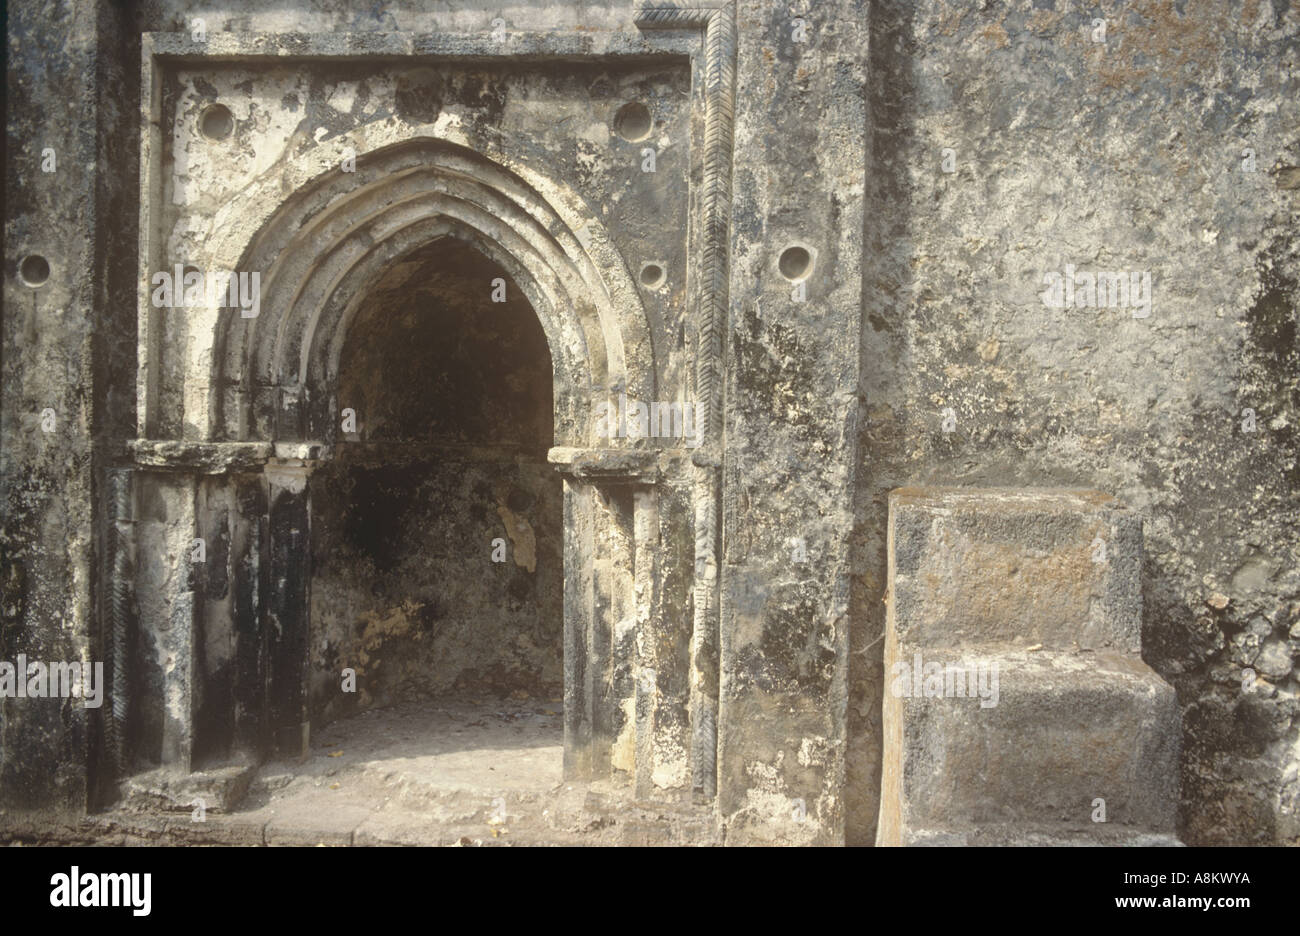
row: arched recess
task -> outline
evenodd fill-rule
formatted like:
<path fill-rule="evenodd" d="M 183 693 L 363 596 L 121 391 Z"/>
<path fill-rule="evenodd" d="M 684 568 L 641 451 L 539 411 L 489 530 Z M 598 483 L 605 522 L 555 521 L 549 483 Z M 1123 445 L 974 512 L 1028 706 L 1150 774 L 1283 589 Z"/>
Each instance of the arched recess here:
<path fill-rule="evenodd" d="M 342 350 L 358 306 L 391 266 L 421 247 L 448 237 L 467 243 L 506 272 L 537 314 L 550 352 L 554 392 L 554 459 L 564 478 L 564 669 L 565 769 L 572 776 L 634 769 L 639 790 L 686 782 L 686 675 L 673 667 L 685 642 L 689 554 L 662 559 L 660 544 L 687 542 L 691 508 L 681 485 L 664 484 L 658 449 L 647 440 L 601 439 L 596 407 L 623 392 L 634 401 L 660 398 L 650 322 L 627 266 L 598 221 L 563 184 L 520 166 L 507 167 L 456 143 L 424 136 L 359 154 L 353 172 L 314 163 L 321 171 L 286 198 L 264 181 L 255 182 L 215 218 L 205 260 L 212 269 L 261 274 L 258 316 L 219 315 L 213 336 L 208 387 L 191 384 L 186 399 L 207 402 L 206 414 L 186 413 L 209 443 L 278 443 L 259 471 L 249 462 L 199 486 L 205 503 L 227 503 L 230 517 L 196 508 L 195 535 L 232 541 L 230 566 L 255 579 L 231 605 L 213 602 L 196 612 L 201 627 L 224 627 L 235 635 L 237 671 L 221 704 L 211 686 L 193 694 L 236 712 L 231 747 L 304 752 L 309 734 L 311 473 L 339 439 L 338 401 L 333 398 Z M 194 747 L 203 726 L 185 729 L 180 747 Z M 673 581 L 673 597 L 665 599 L 660 580 Z"/>
<path fill-rule="evenodd" d="M 656 399 L 656 370 L 650 329 L 633 280 L 599 223 L 572 198 L 564 198 L 566 217 L 521 176 L 468 149 L 443 140 L 423 138 L 390 145 L 358 157 L 353 173 L 336 168 L 298 190 L 276 209 L 252 240 L 241 245 L 233 232 L 214 244 L 213 267 L 261 273 L 260 312 L 256 317 L 220 316 L 214 343 L 207 437 L 215 441 L 329 441 L 337 424 L 327 393 L 355 304 L 389 264 L 432 239 L 451 236 L 471 244 L 509 272 L 539 316 L 551 353 L 555 379 L 555 444 L 583 448 L 595 443 L 594 405 L 623 390 L 638 400 Z M 226 233 L 240 225 L 219 225 Z M 564 188 L 548 180 L 547 189 Z"/>

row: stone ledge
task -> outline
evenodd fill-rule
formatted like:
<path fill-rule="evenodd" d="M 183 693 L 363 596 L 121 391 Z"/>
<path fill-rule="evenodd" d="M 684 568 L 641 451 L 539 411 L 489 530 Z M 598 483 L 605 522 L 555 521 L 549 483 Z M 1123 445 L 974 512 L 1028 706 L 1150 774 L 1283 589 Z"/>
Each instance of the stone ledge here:
<path fill-rule="evenodd" d="M 1044 511 L 1094 511 L 1099 509 L 1128 510 L 1125 506 L 1112 495 L 1097 490 L 1066 488 L 969 488 L 950 486 L 915 486 L 897 488 L 889 493 L 890 505 L 942 508 L 965 508 L 978 507 L 986 509 Z"/>
<path fill-rule="evenodd" d="M 660 480 L 659 455 L 658 450 L 642 449 L 594 449 L 570 447 L 552 447 L 548 453 L 548 462 L 560 471 L 577 479 L 619 481 L 627 483 L 654 483 Z"/>
<path fill-rule="evenodd" d="M 262 471 L 273 459 L 288 464 L 307 464 L 327 459 L 331 453 L 331 447 L 322 442 L 196 442 L 192 441 L 135 439 L 127 442 L 127 450 L 138 468 L 209 474 L 221 474 Z"/>
<path fill-rule="evenodd" d="M 129 777 L 120 784 L 120 794 L 123 808 L 128 811 L 150 811 L 165 810 L 191 812 L 196 807 L 196 801 L 202 800 L 205 812 L 218 813 L 229 813 L 236 809 L 248 791 L 256 771 L 252 765 L 233 764 L 222 767 L 188 773 L 165 767 Z"/>
<path fill-rule="evenodd" d="M 901 771 L 902 828 L 981 829 L 987 824 L 1051 830 L 1077 825 L 1087 829 L 1094 799 L 1105 799 L 1110 819 L 1157 834 L 1172 834 L 1176 823 L 1179 711 L 1173 688 L 1142 662 L 1121 654 L 1030 654 L 977 656 L 930 650 L 923 657 L 957 678 L 945 679 L 941 694 L 915 696 L 916 683 L 901 685 L 901 724 L 891 726 L 902 743 L 890 767 Z M 894 694 L 896 680 L 887 672 L 885 692 Z M 976 683 L 982 695 L 973 698 Z"/>
<path fill-rule="evenodd" d="M 400 32 L 277 33 L 215 32 L 199 43 L 186 32 L 147 32 L 142 34 L 144 55 L 164 59 L 219 61 L 259 59 L 406 59 L 426 57 L 448 58 L 569 59 L 594 57 L 681 58 L 693 53 L 699 42 L 693 37 L 656 37 L 653 42 L 631 31 L 532 31 L 509 29 L 507 42 L 496 41 L 487 30 L 473 33 L 432 33 Z"/>
<path fill-rule="evenodd" d="M 996 644 L 1044 645 L 1049 650 L 1110 650 L 1140 655 L 1142 519 L 1106 493 L 1084 490 L 1020 489 L 904 488 L 891 492 L 889 514 L 890 615 L 900 643 L 921 648 L 958 647 L 973 649 Z"/>
<path fill-rule="evenodd" d="M 965 830 L 947 830 L 939 831 L 919 829 L 909 831 L 905 844 L 914 847 L 1184 847 L 1182 843 L 1173 835 L 1099 822 L 1094 828 L 1081 826 L 1070 831 L 1026 828 L 1021 826 L 996 826 Z"/>
<path fill-rule="evenodd" d="M 195 472 L 203 474 L 221 474 L 245 471 L 260 471 L 268 459 L 274 454 L 275 446 L 267 442 L 194 442 L 174 440 L 157 440 L 137 439 L 128 441 L 127 449 L 139 468 Z"/>

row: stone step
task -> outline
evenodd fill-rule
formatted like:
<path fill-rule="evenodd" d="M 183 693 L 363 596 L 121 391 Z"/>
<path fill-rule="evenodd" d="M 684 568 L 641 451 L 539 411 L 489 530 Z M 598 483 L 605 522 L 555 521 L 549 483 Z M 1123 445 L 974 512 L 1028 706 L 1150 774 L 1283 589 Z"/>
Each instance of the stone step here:
<path fill-rule="evenodd" d="M 1082 826 L 1075 828 L 1037 828 L 1023 823 L 1003 826 L 991 825 L 963 831 L 943 830 L 939 831 L 918 829 L 909 831 L 906 845 L 917 847 L 941 847 L 964 846 L 999 847 L 1179 847 L 1183 845 L 1174 835 L 1116 825 Z"/>
<path fill-rule="evenodd" d="M 890 615 L 899 643 L 927 647 L 976 647 L 990 643 L 1063 650 L 1078 648 L 1140 654 L 1142 520 L 1108 495 L 1096 491 L 989 489 L 904 488 L 890 494 Z"/>
<path fill-rule="evenodd" d="M 1177 801 L 1179 713 L 1174 690 L 1139 659 L 1115 653 L 974 652 L 927 649 L 922 654 L 922 677 L 913 679 L 917 655 L 886 673 L 885 728 L 887 742 L 881 820 L 881 843 L 898 845 L 916 835 L 916 829 L 968 837 L 988 828 L 1023 828 L 1068 838 L 1106 835 L 1116 825 L 1156 835 L 1173 834 Z M 1101 804 L 1106 822 L 1092 821 Z"/>
<path fill-rule="evenodd" d="M 164 767 L 128 777 L 119 784 L 119 809 L 129 812 L 192 811 L 201 803 L 204 811 L 227 813 L 233 811 L 244 799 L 256 774 L 256 767 L 246 763 L 236 763 L 185 773 L 178 768 Z"/>

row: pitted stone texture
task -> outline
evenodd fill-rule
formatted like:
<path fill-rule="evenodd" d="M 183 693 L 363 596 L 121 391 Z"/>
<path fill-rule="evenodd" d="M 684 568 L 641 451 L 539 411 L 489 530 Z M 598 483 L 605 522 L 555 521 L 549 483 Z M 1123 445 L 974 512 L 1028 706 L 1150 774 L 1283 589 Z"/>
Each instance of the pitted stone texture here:
<path fill-rule="evenodd" d="M 1108 649 L 1134 654 L 1140 651 L 1141 597 L 1140 591 L 1141 521 L 1108 496 L 1094 492 L 914 488 L 892 493 L 891 580 L 895 625 L 901 642 L 929 647 L 1041 646 L 1047 650 Z"/>
<path fill-rule="evenodd" d="M 879 802 L 889 490 L 904 484 L 1088 485 L 1108 489 L 1146 516 L 1143 639 L 1148 663 L 1177 684 L 1185 709 L 1181 831 L 1194 844 L 1299 842 L 1300 572 L 1295 494 L 1300 485 L 1297 186 L 1300 75 L 1289 66 L 1300 31 L 1300 4 L 1133 0 L 1109 8 L 1107 41 L 1095 40 L 1092 8 L 1049 0 L 825 0 L 796 7 L 736 0 L 735 183 L 718 255 L 728 273 L 709 287 L 728 296 L 722 354 L 727 449 L 700 448 L 695 463 L 721 469 L 725 554 L 716 558 L 720 639 L 703 644 L 702 670 L 658 674 L 676 699 L 698 684 L 721 703 L 694 709 L 718 725 L 718 773 L 727 827 L 777 839 L 800 798 L 831 841 L 872 842 Z M 11 117 L 0 453 L 0 637 L 6 658 L 86 659 L 103 649 L 102 469 L 115 467 L 151 397 L 137 395 L 138 246 L 151 238 L 201 262 L 222 230 L 251 237 L 258 216 L 356 150 L 362 174 L 368 152 L 436 131 L 475 151 L 562 177 L 626 260 L 625 292 L 649 306 L 658 386 L 691 395 L 700 333 L 693 310 L 703 226 L 682 216 L 704 177 L 705 100 L 723 75 L 685 62 L 701 46 L 700 30 L 638 30 L 636 0 L 485 5 L 405 0 L 376 4 L 83 0 L 55 17 L 47 0 L 9 3 Z M 228 571 L 212 569 L 193 600 L 205 628 L 205 667 L 239 659 L 233 684 L 194 686 L 200 709 L 214 711 L 258 667 L 219 646 L 235 620 L 255 622 L 263 541 L 255 484 L 237 478 L 224 494 L 202 479 L 196 494 L 235 519 L 205 518 L 155 489 L 139 567 L 149 669 L 132 682 L 151 749 L 173 709 L 159 703 L 155 639 L 188 588 L 179 536 L 215 529 Z M 11 699 L 0 704 L 0 806 L 80 812 L 103 804 L 98 715 Z M 154 338 L 175 351 L 156 373 L 168 407 L 153 441 L 244 439 L 239 422 L 211 433 L 208 407 L 237 408 L 233 385 L 192 371 L 215 353 L 210 310 L 162 311 Z M 1044 275 L 1072 264 L 1081 271 L 1150 271 L 1155 297 L 1149 318 L 1115 307 L 1049 309 L 1040 297 Z M 159 472 L 252 470 L 247 451 L 166 449 L 134 454 Z M 141 149 L 142 33 L 172 61 L 156 91 L 170 118 Z M 634 92 L 665 131 L 633 144 L 608 124 Z M 655 90 L 630 71 L 600 81 L 601 59 L 632 54 L 673 76 Z M 195 134 L 204 106 L 228 104 L 236 127 L 224 143 Z M 784 248 L 799 243 L 813 259 L 796 299 L 778 263 Z M 576 543 L 564 555 L 579 572 L 566 609 L 590 593 L 591 551 Z M 666 618 L 690 635 L 694 589 L 672 587 Z M 161 231 L 138 222 L 139 201 L 166 200 L 175 210 Z M 49 261 L 50 280 L 34 289 L 16 274 L 29 252 Z M 266 385 L 284 425 L 312 400 Z M 635 272 L 652 259 L 667 273 L 657 290 L 637 285 Z M 157 164 L 186 205 L 139 180 Z M 236 735 L 256 735 L 261 727 L 245 705 L 235 709 Z M 693 539 L 672 528 L 689 577 Z M 657 149 L 657 172 L 640 171 L 642 146 Z M 805 543 L 810 562 L 792 561 L 791 537 Z M 39 428 L 45 407 L 58 413 L 56 432 Z M 58 154 L 57 172 L 42 171 L 45 147 Z M 805 766 L 798 758 L 810 746 L 829 752 Z M 555 76 L 577 64 L 579 86 Z M 300 58 L 323 59 L 309 77 Z"/>
<path fill-rule="evenodd" d="M 234 764 L 187 773 L 166 767 L 133 776 L 121 785 L 121 808 L 126 811 L 192 811 L 196 813 L 229 813 L 239 805 L 248 791 L 256 771 L 252 764 Z"/>
<path fill-rule="evenodd" d="M 1140 659 L 1142 521 L 1107 495 L 1086 491 L 916 489 L 899 490 L 890 495 L 889 562 L 890 602 L 885 647 L 884 756 L 878 844 L 1038 844 L 1130 843 L 1174 836 L 1181 718 L 1174 690 Z"/>
<path fill-rule="evenodd" d="M 976 657 L 966 653 L 927 651 L 924 661 L 985 671 L 997 666 L 996 692 L 983 698 L 913 697 L 902 699 L 902 827 L 908 830 L 940 828 L 977 836 L 987 825 L 1030 828 L 1066 839 L 1117 830 L 1172 834 L 1175 820 L 1179 716 L 1174 690 L 1137 658 L 1107 654 L 1064 655 L 1041 652 Z M 1097 800 L 1105 800 L 1104 831 L 1101 820 Z"/>

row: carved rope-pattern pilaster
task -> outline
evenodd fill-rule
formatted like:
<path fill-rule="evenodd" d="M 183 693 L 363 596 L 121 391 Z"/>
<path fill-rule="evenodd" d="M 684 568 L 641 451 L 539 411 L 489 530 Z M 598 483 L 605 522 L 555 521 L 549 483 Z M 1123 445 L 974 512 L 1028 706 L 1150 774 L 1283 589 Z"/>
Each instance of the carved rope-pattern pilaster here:
<path fill-rule="evenodd" d="M 696 303 L 698 322 L 697 390 L 707 446 L 720 446 L 722 431 L 722 357 L 728 300 L 730 215 L 735 83 L 736 22 L 729 2 L 725 5 L 693 7 L 655 6 L 639 9 L 635 22 L 642 30 L 695 28 L 704 30 L 706 109 L 702 195 L 702 261 Z"/>
<path fill-rule="evenodd" d="M 111 690 L 108 716 L 105 720 L 105 732 L 110 764 L 115 780 L 124 776 L 128 767 L 127 730 L 130 685 L 128 651 L 128 638 L 134 585 L 131 553 L 133 536 L 132 497 L 132 471 L 128 467 L 109 471 L 107 478 L 110 510 L 109 527 L 111 558 L 111 573 L 109 587 L 109 645 Z"/>
<path fill-rule="evenodd" d="M 723 4 L 686 7 L 655 5 L 639 9 L 635 21 L 641 29 L 700 29 L 704 30 L 705 128 L 702 206 L 702 263 L 694 306 L 698 335 L 696 367 L 696 391 L 705 438 L 702 450 L 696 455 L 694 616 L 691 651 L 692 788 L 698 799 L 711 801 L 717 793 L 717 723 L 720 671 L 719 634 L 730 613 L 720 600 L 720 497 L 723 438 L 723 372 L 724 338 L 728 324 L 729 241 L 735 86 L 736 26 L 731 0 Z"/>

